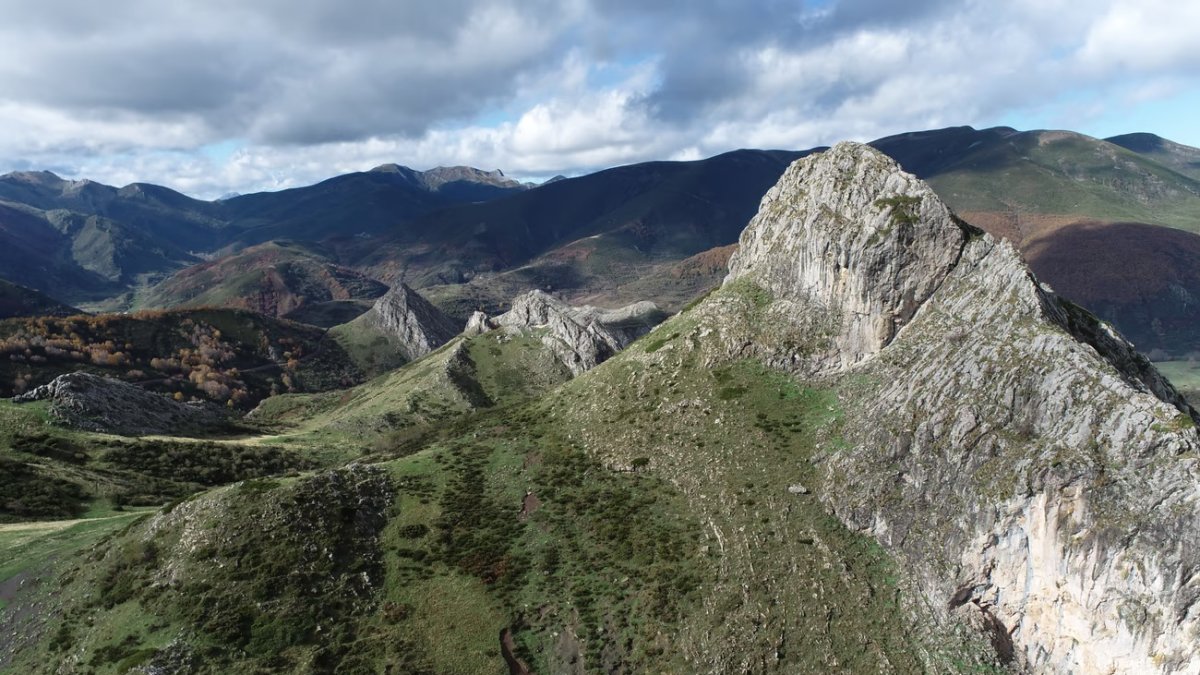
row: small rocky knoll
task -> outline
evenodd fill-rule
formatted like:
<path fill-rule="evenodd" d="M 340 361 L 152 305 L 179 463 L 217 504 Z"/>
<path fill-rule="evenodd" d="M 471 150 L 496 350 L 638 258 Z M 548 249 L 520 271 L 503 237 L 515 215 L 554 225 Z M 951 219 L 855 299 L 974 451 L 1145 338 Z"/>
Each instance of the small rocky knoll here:
<path fill-rule="evenodd" d="M 83 372 L 60 375 L 49 383 L 13 398 L 13 402 L 49 401 L 51 416 L 64 425 L 82 430 L 123 435 L 179 434 L 218 429 L 229 423 L 229 417 L 223 409 L 211 403 L 195 401 L 179 402 L 161 394 L 150 392 L 132 384 Z"/>

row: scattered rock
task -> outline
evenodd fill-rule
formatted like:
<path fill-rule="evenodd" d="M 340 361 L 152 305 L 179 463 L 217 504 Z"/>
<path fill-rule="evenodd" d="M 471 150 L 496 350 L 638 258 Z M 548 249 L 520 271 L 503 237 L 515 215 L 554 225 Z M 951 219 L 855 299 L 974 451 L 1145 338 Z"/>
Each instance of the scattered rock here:
<path fill-rule="evenodd" d="M 475 311 L 468 319 L 466 326 L 464 329 L 463 334 L 468 337 L 485 333 L 495 328 L 495 326 L 491 319 L 483 312 L 479 311 Z"/>

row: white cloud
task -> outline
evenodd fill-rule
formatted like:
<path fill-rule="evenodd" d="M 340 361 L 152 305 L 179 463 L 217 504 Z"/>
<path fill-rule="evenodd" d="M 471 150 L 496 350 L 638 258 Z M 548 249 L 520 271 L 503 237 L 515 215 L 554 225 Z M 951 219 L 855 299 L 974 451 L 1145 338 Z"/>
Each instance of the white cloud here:
<path fill-rule="evenodd" d="M 646 4 L 629 0 L 441 0 L 437 4 L 364 0 L 352 9 L 331 0 L 131 2 L 110 5 L 0 1 L 0 126 L 0 170 L 46 167 L 117 184 L 138 180 L 162 183 L 203 196 L 294 186 L 391 161 L 426 168 L 441 164 L 467 164 L 530 176 L 581 172 L 636 160 L 702 157 L 738 147 L 803 147 L 951 124 L 987 124 L 1024 114 L 1056 119 L 1077 128 L 1119 106 L 1150 106 L 1197 89 L 1199 5 L 1161 0 L 1015 0 L 1010 3 L 917 0 L 901 5 L 883 0 L 839 0 L 813 12 L 767 0 L 732 4 L 718 0 Z M 200 149 L 235 137 L 245 145 L 228 157 L 212 159 Z"/>

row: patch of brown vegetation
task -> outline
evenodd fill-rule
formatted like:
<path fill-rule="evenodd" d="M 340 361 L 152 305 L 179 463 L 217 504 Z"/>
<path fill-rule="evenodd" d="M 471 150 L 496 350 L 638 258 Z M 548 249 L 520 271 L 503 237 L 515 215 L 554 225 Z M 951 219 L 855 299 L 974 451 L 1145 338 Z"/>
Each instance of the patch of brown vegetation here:
<path fill-rule="evenodd" d="M 738 248 L 738 244 L 734 244 L 713 248 L 699 253 L 678 262 L 671 269 L 670 274 L 673 279 L 683 279 L 707 276 L 718 273 L 724 273 L 728 266 L 729 259 Z"/>
<path fill-rule="evenodd" d="M 1039 214 L 1023 213 L 1014 211 L 964 211 L 958 214 L 963 219 L 995 236 L 1009 240 L 1021 247 L 1030 239 L 1041 236 L 1058 229 L 1080 223 L 1084 218 L 1074 214 Z"/>
<path fill-rule="evenodd" d="M 537 496 L 532 492 L 527 492 L 522 501 L 522 505 L 519 516 L 520 521 L 525 521 L 540 508 L 541 503 Z"/>
<path fill-rule="evenodd" d="M 1200 271 L 1194 262 L 1200 258 L 1200 236 L 1172 228 L 1138 223 L 1077 222 L 1067 226 L 1044 231 L 1026 241 L 1022 252 L 1035 273 L 1062 294 L 1086 305 L 1093 303 L 1137 303 L 1166 290 L 1172 285 L 1188 288 L 1200 287 Z"/>

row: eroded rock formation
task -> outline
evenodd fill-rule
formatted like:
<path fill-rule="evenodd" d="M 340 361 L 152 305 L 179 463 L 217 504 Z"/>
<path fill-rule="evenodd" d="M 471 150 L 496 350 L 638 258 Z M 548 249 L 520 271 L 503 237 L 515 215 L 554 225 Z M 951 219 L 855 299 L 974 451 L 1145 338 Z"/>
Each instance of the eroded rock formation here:
<path fill-rule="evenodd" d="M 764 199 L 761 210 L 743 235 L 725 284 L 750 283 L 762 288 L 769 315 L 810 327 L 826 322 L 823 338 L 802 348 L 772 343 L 771 361 L 839 381 L 847 417 L 843 444 L 828 448 L 819 465 L 826 481 L 821 496 L 847 526 L 870 533 L 909 566 L 930 603 L 991 633 L 997 650 L 1024 667 L 1040 671 L 1095 673 L 1200 673 L 1200 443 L 1194 413 L 1145 358 L 1107 325 L 1040 285 L 1012 247 L 961 223 L 924 184 L 868 146 L 846 143 L 793 165 Z"/>
<path fill-rule="evenodd" d="M 451 319 L 405 284 L 399 283 L 382 296 L 362 319 L 381 332 L 393 338 L 397 347 L 406 360 L 411 361 L 427 354 L 446 343 L 460 332 L 459 328 Z"/>
<path fill-rule="evenodd" d="M 534 290 L 516 298 L 508 312 L 490 321 L 495 325 L 518 330 L 537 329 L 544 330 L 542 342 L 576 375 L 595 367 L 661 322 L 665 315 L 652 302 L 640 302 L 612 311 L 589 306 L 574 307 L 540 290 Z M 471 325 L 485 325 L 486 321 L 472 316 Z"/>

